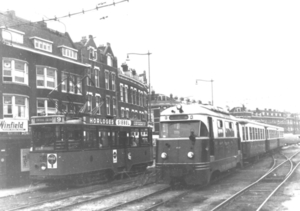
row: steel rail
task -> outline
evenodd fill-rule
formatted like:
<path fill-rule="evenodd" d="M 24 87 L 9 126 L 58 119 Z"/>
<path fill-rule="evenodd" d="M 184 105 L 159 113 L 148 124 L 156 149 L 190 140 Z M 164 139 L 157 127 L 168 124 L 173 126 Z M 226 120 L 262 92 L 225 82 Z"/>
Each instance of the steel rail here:
<path fill-rule="evenodd" d="M 261 209 L 267 202 L 277 191 L 291 176 L 295 171 L 300 164 L 300 162 L 298 162 L 296 166 L 293 169 L 293 166 L 291 166 L 291 170 L 290 171 L 286 176 L 286 177 L 269 195 L 264 201 L 257 209 L 256 211 L 260 211 Z M 290 159 L 289 157 L 290 162 L 292 162 L 291 160 L 293 157 L 300 153 L 299 151 L 297 154 L 296 152 L 296 155 L 293 155 Z"/>
<path fill-rule="evenodd" d="M 88 190 L 90 191 L 86 191 L 80 192 L 76 194 L 67 194 L 61 197 L 54 198 L 49 200 L 50 199 L 44 200 L 42 200 L 38 202 L 22 206 L 14 208 L 5 211 L 15 211 L 20 210 L 27 209 L 43 205 L 44 204 L 58 201 L 63 200 L 69 198 L 80 196 L 84 194 L 91 194 L 91 193 L 99 191 L 100 190 Z M 120 191 L 121 192 L 127 191 L 130 189 L 130 190 L 135 189 L 141 187 L 141 186 L 136 185 L 136 186 Z M 121 182 L 117 182 L 112 185 L 116 186 L 121 185 L 124 181 L 122 180 Z M 61 207 L 52 209 L 50 210 L 58 210 L 65 207 Z M 115 192 L 111 194 L 113 195 L 118 193 L 116 192 Z M 153 184 L 151 183 L 147 184 L 145 185 L 148 185 Z M 70 206 L 74 206 L 73 203 L 72 205 L 68 205 Z M 67 207 L 69 206 L 64 206 Z M 132 180 L 131 178 L 130 180 Z M 107 196 L 109 196 L 108 194 Z"/>
<path fill-rule="evenodd" d="M 289 159 L 290 159 L 298 154 L 300 152 L 296 153 L 290 158 L 285 158 L 288 160 L 284 161 L 275 167 L 274 168 L 275 162 L 274 163 L 274 164 L 266 173 L 254 182 L 231 196 L 227 199 L 212 209 L 211 211 L 215 211 L 218 210 L 226 204 L 236 198 L 243 193 L 261 181 L 265 178 L 271 173 L 277 169 L 285 163 L 289 161 Z"/>

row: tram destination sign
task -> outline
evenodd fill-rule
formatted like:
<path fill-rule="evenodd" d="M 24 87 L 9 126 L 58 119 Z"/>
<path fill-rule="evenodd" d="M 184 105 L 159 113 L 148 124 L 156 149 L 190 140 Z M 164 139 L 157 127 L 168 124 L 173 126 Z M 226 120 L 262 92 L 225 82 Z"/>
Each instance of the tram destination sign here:
<path fill-rule="evenodd" d="M 146 126 L 146 122 L 138 121 L 133 121 L 133 126 Z"/>

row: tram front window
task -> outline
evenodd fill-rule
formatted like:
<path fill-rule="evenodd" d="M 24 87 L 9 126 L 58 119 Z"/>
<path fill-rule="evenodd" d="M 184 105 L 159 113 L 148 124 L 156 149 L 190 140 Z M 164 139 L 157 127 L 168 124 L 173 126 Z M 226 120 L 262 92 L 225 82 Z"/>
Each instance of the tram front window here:
<path fill-rule="evenodd" d="M 34 126 L 32 129 L 33 145 L 33 149 L 36 151 L 45 151 L 54 150 L 55 146 L 59 146 L 57 145 L 63 146 L 64 144 L 63 139 L 61 139 L 62 135 L 61 127 L 59 126 Z"/>
<path fill-rule="evenodd" d="M 191 135 L 191 131 L 193 131 L 195 137 L 203 136 L 207 136 L 208 135 L 208 131 L 206 126 L 205 124 L 201 122 L 201 130 L 200 129 L 200 121 L 188 121 L 184 122 L 165 122 L 161 123 L 160 137 L 165 138 L 187 138 Z M 200 130 L 201 131 L 201 135 L 200 132 Z"/>

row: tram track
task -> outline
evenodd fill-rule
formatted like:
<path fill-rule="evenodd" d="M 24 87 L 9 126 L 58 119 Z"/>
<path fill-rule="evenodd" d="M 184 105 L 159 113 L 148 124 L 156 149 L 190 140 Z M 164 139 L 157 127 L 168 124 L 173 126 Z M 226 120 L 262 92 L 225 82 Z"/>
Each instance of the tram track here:
<path fill-rule="evenodd" d="M 40 196 L 28 196 L 29 201 L 25 204 L 18 205 L 14 204 L 15 207 L 4 210 L 10 211 L 27 210 L 45 210 L 44 206 L 49 205 L 49 210 L 57 210 L 61 209 L 60 203 L 64 201 L 69 201 L 73 198 L 95 194 L 100 193 L 109 195 L 110 194 L 115 194 L 127 191 L 132 189 L 136 189 L 143 186 L 152 184 L 153 182 L 148 178 L 152 175 L 147 172 L 139 177 L 131 178 L 128 180 L 121 180 L 115 183 L 104 184 L 103 189 L 98 189 L 102 187 L 85 187 L 87 188 L 92 188 L 88 190 L 76 189 L 71 189 L 69 193 L 61 194 L 54 192 L 61 196 L 50 198 L 42 197 L 46 199 L 35 200 Z M 111 189 L 115 192 L 110 193 Z M 32 201 L 29 199 L 35 199 L 36 199 Z M 19 200 L 14 200 L 17 201 Z"/>
<path fill-rule="evenodd" d="M 244 209 L 255 210 L 260 210 L 260 209 L 284 182 L 286 178 L 290 175 L 293 169 L 293 165 L 291 159 L 299 154 L 298 152 L 294 154 L 289 158 L 285 157 L 286 160 L 282 162 L 277 165 L 273 165 L 264 175 L 254 182 L 236 193 L 228 198 L 224 201 L 212 209 L 210 210 L 215 211 L 220 210 L 224 211 L 229 210 L 240 210 Z"/>

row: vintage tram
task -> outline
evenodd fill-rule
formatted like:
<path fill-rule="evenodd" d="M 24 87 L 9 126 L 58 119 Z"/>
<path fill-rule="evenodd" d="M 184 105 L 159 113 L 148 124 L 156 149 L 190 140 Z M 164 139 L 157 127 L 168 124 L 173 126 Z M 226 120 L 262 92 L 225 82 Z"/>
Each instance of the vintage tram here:
<path fill-rule="evenodd" d="M 237 118 L 222 109 L 206 105 L 192 104 L 188 105 L 179 105 L 175 107 L 171 107 L 163 111 L 160 118 L 160 137 L 157 141 L 156 156 L 156 167 L 161 173 L 161 179 L 166 182 L 173 183 L 177 181 L 189 184 L 206 184 L 218 176 L 220 173 L 236 167 L 241 167 L 243 164 L 243 157 L 248 158 L 254 157 L 279 147 L 279 140 L 281 136 L 282 128 Z"/>
<path fill-rule="evenodd" d="M 152 164 L 153 160 L 152 143 L 152 136 L 151 129 L 147 127 L 146 122 L 136 121 L 121 119 L 107 119 L 90 116 L 75 117 L 74 115 L 53 115 L 51 116 L 37 116 L 31 118 L 32 142 L 32 146 L 30 152 L 30 175 L 31 179 L 45 182 L 51 184 L 64 183 L 78 186 L 97 182 L 110 179 L 121 173 L 141 171 L 145 170 L 147 166 Z"/>

